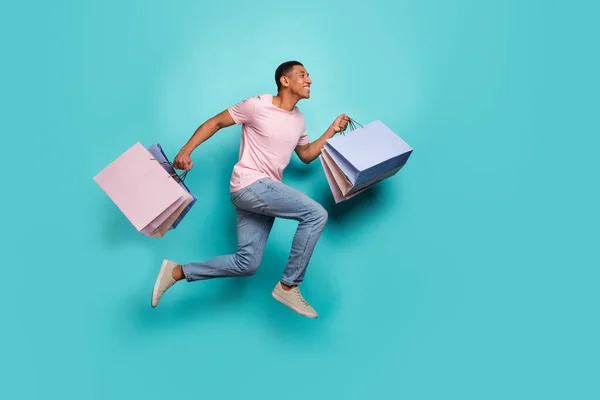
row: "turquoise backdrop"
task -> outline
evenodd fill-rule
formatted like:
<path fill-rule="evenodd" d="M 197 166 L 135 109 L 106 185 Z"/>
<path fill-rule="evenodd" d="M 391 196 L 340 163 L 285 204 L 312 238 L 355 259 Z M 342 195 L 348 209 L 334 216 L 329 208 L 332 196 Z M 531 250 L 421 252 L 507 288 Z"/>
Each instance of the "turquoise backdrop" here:
<path fill-rule="evenodd" d="M 4 152 L 2 263 L 0 353 L 0 391 L 4 399 L 517 399 L 600 399 L 599 282 L 598 54 L 597 8 L 591 2 L 493 1 L 224 1 L 68 1 L 7 3 L 0 14 L 2 147 Z M 180 226 L 161 240 L 139 234 L 95 183 L 92 177 L 135 142 L 160 142 L 172 158 L 200 123 L 246 96 L 275 92 L 274 71 L 279 63 L 291 59 L 303 62 L 314 80 L 311 100 L 300 102 L 312 140 L 318 138 L 337 115 L 345 112 L 363 124 L 380 118 L 415 149 L 406 167 L 396 176 L 346 203 L 334 204 L 319 162 L 305 166 L 295 155 L 283 180 L 321 202 L 331 215 L 307 273 L 304 294 L 321 315 L 316 321 L 302 318 L 271 299 L 271 291 L 284 267 L 296 225 L 289 221 L 277 221 L 258 274 L 248 278 L 177 284 L 156 310 L 150 307 L 150 292 L 163 257 L 185 262 L 227 253 L 235 249 L 234 211 L 228 200 L 229 175 L 237 156 L 241 128 L 224 129 L 194 153 L 195 167 L 186 180 L 199 200 Z"/>

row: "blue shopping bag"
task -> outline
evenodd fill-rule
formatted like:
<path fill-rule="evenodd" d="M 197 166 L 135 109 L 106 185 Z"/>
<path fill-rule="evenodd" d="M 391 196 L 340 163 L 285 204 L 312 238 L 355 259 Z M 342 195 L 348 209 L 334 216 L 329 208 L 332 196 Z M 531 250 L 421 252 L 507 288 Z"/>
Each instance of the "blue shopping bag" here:
<path fill-rule="evenodd" d="M 405 165 L 413 151 L 412 147 L 380 121 L 378 120 L 351 130 L 344 134 L 328 139 L 325 145 L 325 150 L 348 179 L 353 186 L 359 187 L 392 175 Z"/>
<path fill-rule="evenodd" d="M 176 173 L 175 169 L 172 164 L 168 159 L 160 144 L 158 143 L 153 143 L 147 150 L 151 153 L 155 160 L 159 162 L 163 167 L 179 184 L 183 188 L 192 196 L 192 200 L 181 213 L 173 223 L 169 229 L 172 230 L 176 228 L 195 203 L 197 199 L 190 189 L 185 185 L 184 181 L 187 171 L 180 176 Z"/>

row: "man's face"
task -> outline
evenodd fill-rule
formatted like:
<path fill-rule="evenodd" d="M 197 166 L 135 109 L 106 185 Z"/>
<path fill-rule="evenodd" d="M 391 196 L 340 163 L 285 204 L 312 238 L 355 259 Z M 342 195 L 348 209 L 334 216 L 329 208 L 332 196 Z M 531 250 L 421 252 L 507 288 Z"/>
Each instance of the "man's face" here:
<path fill-rule="evenodd" d="M 307 71 L 306 71 L 304 67 L 298 65 L 293 67 L 293 69 L 287 76 L 289 84 L 289 88 L 292 93 L 301 98 L 310 98 L 310 86 L 312 82 Z"/>

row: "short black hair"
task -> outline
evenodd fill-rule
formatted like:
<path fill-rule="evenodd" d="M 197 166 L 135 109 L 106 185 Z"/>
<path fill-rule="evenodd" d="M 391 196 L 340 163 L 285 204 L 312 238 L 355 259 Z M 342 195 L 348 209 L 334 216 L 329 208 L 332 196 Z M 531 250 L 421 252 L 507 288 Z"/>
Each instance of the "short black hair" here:
<path fill-rule="evenodd" d="M 289 61 L 282 63 L 276 70 L 275 75 L 275 79 L 277 87 L 278 92 L 280 91 L 281 87 L 281 85 L 280 78 L 284 75 L 290 72 L 294 66 L 303 66 L 303 64 L 297 61 Z"/>

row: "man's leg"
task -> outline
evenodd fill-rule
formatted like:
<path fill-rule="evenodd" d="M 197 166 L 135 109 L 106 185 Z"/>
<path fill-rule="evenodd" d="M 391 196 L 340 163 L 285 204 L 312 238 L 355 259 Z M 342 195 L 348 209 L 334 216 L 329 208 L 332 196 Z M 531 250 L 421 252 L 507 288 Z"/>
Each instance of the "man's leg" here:
<path fill-rule="evenodd" d="M 202 262 L 194 262 L 182 265 L 169 260 L 164 260 L 160 270 L 153 290 L 151 303 L 152 307 L 156 307 L 164 292 L 179 280 L 185 279 L 189 282 L 193 281 L 224 277 L 248 276 L 255 273 L 262 259 L 266 242 L 274 222 L 274 217 L 259 214 L 236 207 L 238 246 L 236 253 L 227 255 L 218 256 Z M 251 198 L 244 198 L 246 208 L 251 208 Z M 235 198 L 234 203 L 240 202 L 239 198 Z"/>
<path fill-rule="evenodd" d="M 328 219 L 328 215 L 325 209 L 318 203 L 301 192 L 282 183 L 265 179 L 259 181 L 250 188 L 249 192 L 242 196 L 251 196 L 258 199 L 252 206 L 255 211 L 268 216 L 297 220 L 299 224 L 293 239 L 291 251 L 284 271 L 281 280 L 276 286 L 273 292 L 273 297 L 302 315 L 314 318 L 317 314 L 301 295 L 298 287 L 303 281 L 309 261 L 313 253 L 314 249 Z"/>
<path fill-rule="evenodd" d="M 199 262 L 193 262 L 178 266 L 181 271 L 179 278 L 184 278 L 189 282 L 224 277 L 247 276 L 255 274 L 261 262 L 266 242 L 272 228 L 274 222 L 274 218 L 270 216 L 262 215 L 243 210 L 237 210 L 237 227 L 238 245 L 236 253 L 227 255 L 218 256 L 208 260 Z"/>

